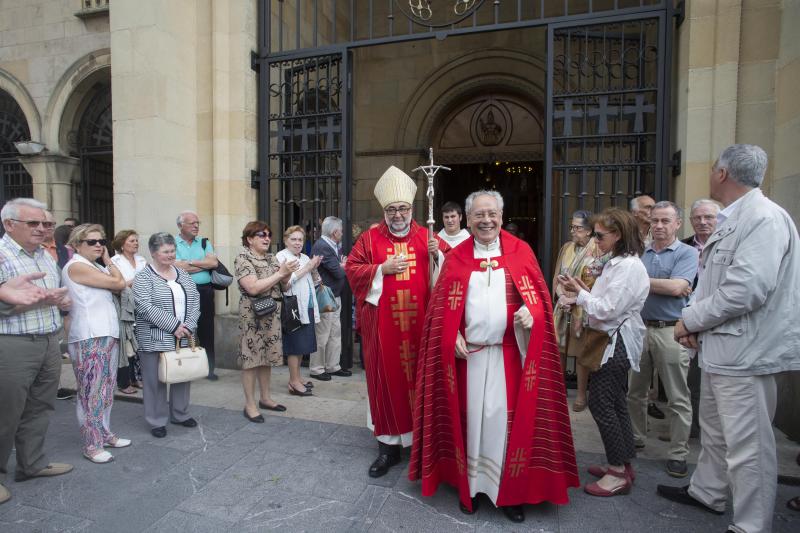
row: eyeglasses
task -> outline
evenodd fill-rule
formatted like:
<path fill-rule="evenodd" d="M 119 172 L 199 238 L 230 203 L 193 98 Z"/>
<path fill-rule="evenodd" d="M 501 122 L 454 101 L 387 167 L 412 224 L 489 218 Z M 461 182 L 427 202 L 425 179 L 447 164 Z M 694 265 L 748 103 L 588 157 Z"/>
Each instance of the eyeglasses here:
<path fill-rule="evenodd" d="M 614 232 L 598 232 L 596 231 L 592 233 L 592 236 L 598 241 L 602 241 L 606 235 L 613 233 Z"/>
<path fill-rule="evenodd" d="M 201 223 L 199 222 L 201 221 L 197 221 L 193 222 L 183 222 L 181 223 L 187 225 L 192 226 L 197 226 L 199 227 Z"/>
<path fill-rule="evenodd" d="M 251 235 L 255 237 L 266 238 L 271 238 L 272 235 L 271 232 L 259 231 L 254 233 Z"/>
<path fill-rule="evenodd" d="M 385 213 L 390 216 L 394 216 L 398 213 L 402 215 L 406 215 L 411 211 L 411 207 L 404 206 L 399 208 L 393 207 L 389 207 L 384 209 Z"/>
<path fill-rule="evenodd" d="M 45 221 L 27 220 L 11 219 L 11 220 L 22 223 L 26 224 L 28 228 L 34 229 L 41 225 L 43 227 L 46 229 L 51 229 L 56 226 L 56 222 Z"/>
<path fill-rule="evenodd" d="M 580 225 L 570 225 L 569 228 L 570 231 L 577 231 L 589 229 L 585 227 Z"/>
<path fill-rule="evenodd" d="M 86 240 L 82 240 L 79 242 L 83 242 L 91 246 L 95 246 L 97 245 L 106 246 L 107 242 L 107 239 L 84 239 Z"/>

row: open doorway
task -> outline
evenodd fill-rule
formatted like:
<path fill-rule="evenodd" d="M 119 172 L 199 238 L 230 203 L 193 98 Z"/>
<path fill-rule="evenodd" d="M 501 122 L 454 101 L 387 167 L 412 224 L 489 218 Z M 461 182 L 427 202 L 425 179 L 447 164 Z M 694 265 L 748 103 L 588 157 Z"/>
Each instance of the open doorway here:
<path fill-rule="evenodd" d="M 440 208 L 445 202 L 453 201 L 464 207 L 465 199 L 470 193 L 482 189 L 499 191 L 504 200 L 503 224 L 515 223 L 518 228 L 521 238 L 527 242 L 538 255 L 543 253 L 541 234 L 542 229 L 541 220 L 542 206 L 544 192 L 543 161 L 530 161 L 508 162 L 497 161 L 493 163 L 465 164 L 450 164 L 451 172 L 443 172 L 437 175 L 436 187 L 436 212 L 439 219 Z"/>

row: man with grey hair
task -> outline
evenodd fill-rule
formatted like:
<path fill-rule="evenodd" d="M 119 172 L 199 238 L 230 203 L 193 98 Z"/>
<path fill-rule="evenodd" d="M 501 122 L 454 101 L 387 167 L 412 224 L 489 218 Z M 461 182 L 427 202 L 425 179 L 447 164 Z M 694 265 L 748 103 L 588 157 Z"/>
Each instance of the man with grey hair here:
<path fill-rule="evenodd" d="M 658 493 L 669 500 L 703 508 L 717 514 L 723 513 L 731 490 L 734 522 L 727 529 L 738 533 L 771 532 L 777 485 L 776 445 L 772 425 L 777 399 L 776 373 L 800 370 L 800 326 L 796 318 L 800 292 L 800 238 L 794 223 L 786 211 L 765 197 L 760 189 L 767 166 L 767 154 L 755 145 L 737 144 L 725 149 L 711 169 L 709 180 L 711 198 L 725 206 L 718 216 L 717 228 L 705 243 L 701 258 L 702 271 L 692 303 L 682 311 L 682 318 L 674 328 L 675 338 L 685 346 L 697 350 L 702 374 L 700 408 L 702 449 L 690 485 L 683 487 L 657 486 Z"/>
<path fill-rule="evenodd" d="M 685 477 L 688 473 L 686 460 L 689 450 L 688 443 L 692 417 L 690 397 L 687 381 L 689 358 L 687 350 L 673 339 L 673 329 L 688 299 L 697 270 L 698 253 L 694 248 L 679 241 L 677 235 L 682 219 L 682 210 L 672 202 L 662 201 L 655 204 L 650 213 L 651 244 L 647 245 L 641 259 L 647 270 L 650 281 L 650 291 L 641 312 L 647 331 L 640 363 L 640 371 L 631 374 L 628 398 L 628 405 L 634 433 L 634 442 L 637 448 L 645 447 L 647 433 L 647 403 L 652 372 L 655 368 L 663 384 L 668 401 L 667 409 L 669 416 L 669 446 L 666 470 L 672 477 Z"/>
<path fill-rule="evenodd" d="M 553 323 L 548 285 L 528 244 L 502 230 L 503 198 L 496 190 L 472 192 L 465 202 L 471 237 L 449 252 L 426 314 L 424 339 L 419 355 L 410 478 L 422 480 L 422 495 L 431 496 L 442 480 L 458 489 L 461 509 L 466 514 L 475 513 L 479 493 L 483 493 L 514 523 L 525 519 L 523 504 L 540 502 L 567 503 L 567 488 L 578 483 L 564 387 L 553 387 L 548 384 L 562 383 L 562 372 Z"/>
<path fill-rule="evenodd" d="M 200 345 L 204 347 L 208 356 L 209 368 L 208 380 L 216 381 L 219 377 L 214 373 L 215 365 L 215 349 L 214 320 L 215 314 L 214 289 L 211 283 L 211 271 L 218 267 L 219 263 L 210 240 L 206 238 L 199 238 L 200 220 L 196 212 L 187 210 L 180 213 L 177 217 L 176 222 L 180 233 L 175 237 L 176 243 L 176 259 L 175 266 L 184 270 L 189 274 L 197 286 L 200 297 L 200 317 L 198 322 L 197 335 Z"/>
<path fill-rule="evenodd" d="M 44 442 L 49 423 L 49 413 L 53 411 L 61 368 L 61 352 L 59 344 L 62 327 L 61 311 L 68 311 L 72 304 L 65 288 L 60 288 L 61 280 L 57 264 L 41 246 L 48 233 L 45 204 L 30 198 L 19 198 L 6 203 L 0 211 L 0 217 L 6 232 L 0 241 L 0 286 L 20 276 L 45 272 L 45 277 L 33 276 L 27 278 L 44 291 L 44 298 L 29 305 L 17 305 L 0 315 L 0 428 L 0 481 L 4 478 L 12 449 L 16 448 L 16 465 L 15 481 L 21 481 L 35 477 L 62 475 L 72 470 L 71 464 L 49 463 L 44 452 Z M 0 504 L 11 498 L 10 492 L 0 483 Z"/>
<path fill-rule="evenodd" d="M 689 220 L 695 233 L 682 241 L 686 244 L 692 246 L 701 254 L 708 238 L 712 235 L 716 228 L 717 216 L 719 212 L 719 204 L 711 199 L 701 198 L 692 203 Z M 699 424 L 700 371 L 697 357 L 691 357 L 687 381 L 689 385 L 692 408 L 692 424 L 690 432 L 690 438 L 698 438 L 700 434 Z M 699 277 L 699 271 L 692 284 L 692 291 L 696 288 Z"/>
<path fill-rule="evenodd" d="M 321 227 L 321 237 L 313 245 L 311 250 L 312 256 L 321 256 L 322 260 L 318 268 L 323 284 L 331 289 L 335 297 L 337 305 L 336 309 L 320 310 L 320 321 L 314 325 L 317 342 L 317 349 L 310 357 L 309 368 L 311 377 L 323 381 L 330 381 L 332 376 L 348 377 L 352 375 L 351 371 L 340 367 L 341 347 L 341 294 L 346 285 L 345 267 L 347 257 L 342 254 L 341 245 L 343 230 L 342 220 L 334 216 L 328 216 L 323 221 Z"/>
<path fill-rule="evenodd" d="M 641 195 L 630 199 L 630 211 L 633 215 L 636 221 L 640 231 L 640 235 L 645 246 L 649 244 L 651 239 L 650 232 L 650 214 L 652 209 L 655 204 L 655 200 L 650 195 Z"/>

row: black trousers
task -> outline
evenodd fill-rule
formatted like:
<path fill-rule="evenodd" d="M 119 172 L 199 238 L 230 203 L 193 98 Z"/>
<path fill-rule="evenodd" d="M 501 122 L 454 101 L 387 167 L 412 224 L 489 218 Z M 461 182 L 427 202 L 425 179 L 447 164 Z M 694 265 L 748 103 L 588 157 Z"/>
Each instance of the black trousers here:
<path fill-rule="evenodd" d="M 699 437 L 700 433 L 699 422 L 699 409 L 701 378 L 701 372 L 698 363 L 698 354 L 690 359 L 690 364 L 687 378 L 687 382 L 690 392 L 690 399 L 692 407 L 692 418 L 691 431 L 690 435 Z"/>
<path fill-rule="evenodd" d="M 588 388 L 588 407 L 598 427 L 605 450 L 608 464 L 616 466 L 620 466 L 631 461 L 636 455 L 634 444 L 632 427 L 627 406 L 628 376 L 630 364 L 622 337 L 618 333 L 613 356 L 597 371 L 590 374 Z"/>
<path fill-rule="evenodd" d="M 205 349 L 208 356 L 209 369 L 209 373 L 213 374 L 215 367 L 214 336 L 214 319 L 215 315 L 214 294 L 214 290 L 211 284 L 197 285 L 200 298 L 200 316 L 198 322 L 197 336 L 199 344 Z"/>

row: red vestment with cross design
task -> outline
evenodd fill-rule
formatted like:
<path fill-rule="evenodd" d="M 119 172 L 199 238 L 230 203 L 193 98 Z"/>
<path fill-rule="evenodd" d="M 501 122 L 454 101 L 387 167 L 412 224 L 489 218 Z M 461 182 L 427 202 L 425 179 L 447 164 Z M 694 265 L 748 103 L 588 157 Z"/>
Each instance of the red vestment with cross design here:
<path fill-rule="evenodd" d="M 414 399 L 417 353 L 430 291 L 428 241 L 428 230 L 412 220 L 410 232 L 404 237 L 393 236 L 385 222 L 361 235 L 348 256 L 345 271 L 356 301 L 357 325 L 362 338 L 362 356 L 364 361 L 371 417 L 375 428 L 375 435 L 400 435 L 412 431 L 412 407 Z M 410 267 L 403 273 L 383 276 L 381 296 L 377 307 L 366 301 L 377 271 L 388 258 L 400 254 L 405 255 Z M 450 248 L 440 239 L 440 250 L 445 251 Z"/>
<path fill-rule="evenodd" d="M 499 268 L 505 269 L 507 283 L 506 300 L 514 309 L 489 308 L 487 312 L 508 312 L 507 333 L 503 340 L 508 418 L 507 442 L 497 506 L 505 506 L 546 501 L 559 504 L 569 503 L 567 488 L 580 485 L 577 469 L 558 347 L 556 343 L 549 292 L 533 252 L 526 243 L 503 231 L 500 236 L 502 257 L 497 258 Z M 422 481 L 422 494 L 432 496 L 442 481 L 457 488 L 461 502 L 470 509 L 471 503 L 466 461 L 466 361 L 455 358 L 455 340 L 459 331 L 464 332 L 463 320 L 469 280 L 473 272 L 486 270 L 475 257 L 472 237 L 450 252 L 434 289 L 426 315 L 424 333 L 418 361 L 417 398 L 414 409 L 413 445 L 409 469 L 409 479 Z M 523 302 L 534 318 L 527 351 L 523 362 L 513 336 L 513 312 Z"/>

